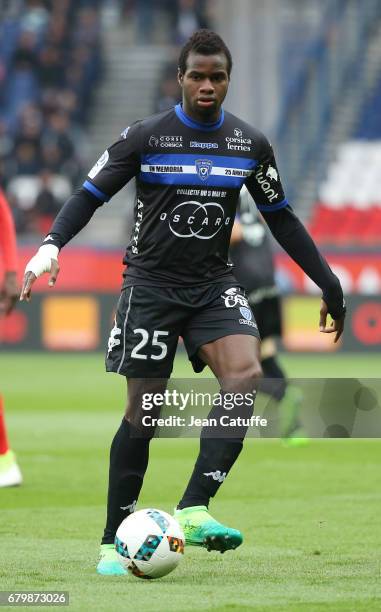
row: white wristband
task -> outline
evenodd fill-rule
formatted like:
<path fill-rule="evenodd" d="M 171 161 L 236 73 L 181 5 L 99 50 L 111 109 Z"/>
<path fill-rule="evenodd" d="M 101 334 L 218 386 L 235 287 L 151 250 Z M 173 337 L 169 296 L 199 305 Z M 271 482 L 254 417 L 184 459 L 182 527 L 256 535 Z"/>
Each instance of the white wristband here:
<path fill-rule="evenodd" d="M 43 273 L 51 271 L 51 259 L 58 260 L 58 256 L 59 250 L 57 246 L 53 245 L 42 245 L 39 249 L 37 253 L 28 263 L 25 269 L 25 272 L 31 272 L 37 277 L 41 276 Z"/>

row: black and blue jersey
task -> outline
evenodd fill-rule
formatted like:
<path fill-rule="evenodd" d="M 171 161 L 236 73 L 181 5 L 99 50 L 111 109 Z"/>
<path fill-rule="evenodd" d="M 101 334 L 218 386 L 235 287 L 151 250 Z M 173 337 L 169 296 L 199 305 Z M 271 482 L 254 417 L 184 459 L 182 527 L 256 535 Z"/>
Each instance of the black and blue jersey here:
<path fill-rule="evenodd" d="M 100 200 L 107 201 L 131 179 L 136 178 L 136 194 L 134 226 L 124 261 L 127 266 L 125 286 L 133 284 L 166 286 L 193 285 L 234 280 L 228 258 L 230 237 L 241 187 L 244 183 L 261 211 L 277 211 L 287 205 L 271 145 L 263 134 L 235 116 L 222 110 L 218 121 L 212 124 L 199 123 L 186 116 L 180 104 L 174 108 L 137 122 L 123 132 L 120 139 L 107 149 L 88 174 L 84 187 Z"/>

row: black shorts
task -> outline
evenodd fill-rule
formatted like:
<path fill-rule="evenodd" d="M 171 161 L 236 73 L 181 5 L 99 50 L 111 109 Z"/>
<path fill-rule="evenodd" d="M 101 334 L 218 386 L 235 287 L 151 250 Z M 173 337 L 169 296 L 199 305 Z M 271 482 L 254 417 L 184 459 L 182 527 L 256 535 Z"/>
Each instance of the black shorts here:
<path fill-rule="evenodd" d="M 182 336 L 189 357 L 196 372 L 202 371 L 206 364 L 196 355 L 200 347 L 219 338 L 236 334 L 250 335 L 259 338 L 258 328 L 243 289 L 230 283 L 188 288 L 170 288 L 139 286 L 128 287 L 122 293 L 118 302 L 114 325 L 109 338 L 106 359 L 106 370 L 119 373 L 132 378 L 168 378 L 171 374 L 179 337 Z"/>

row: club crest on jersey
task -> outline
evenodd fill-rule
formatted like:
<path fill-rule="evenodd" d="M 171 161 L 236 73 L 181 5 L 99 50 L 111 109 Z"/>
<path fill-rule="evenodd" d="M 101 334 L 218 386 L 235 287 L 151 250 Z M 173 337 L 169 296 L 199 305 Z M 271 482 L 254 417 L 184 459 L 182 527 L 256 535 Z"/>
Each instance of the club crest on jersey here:
<path fill-rule="evenodd" d="M 248 321 L 250 321 L 252 318 L 252 314 L 250 309 L 245 307 L 240 307 L 239 310 L 243 317 Z"/>
<path fill-rule="evenodd" d="M 214 163 L 210 160 L 206 159 L 200 159 L 195 161 L 195 164 L 198 176 L 204 181 L 210 176 L 212 170 L 213 164 Z"/>

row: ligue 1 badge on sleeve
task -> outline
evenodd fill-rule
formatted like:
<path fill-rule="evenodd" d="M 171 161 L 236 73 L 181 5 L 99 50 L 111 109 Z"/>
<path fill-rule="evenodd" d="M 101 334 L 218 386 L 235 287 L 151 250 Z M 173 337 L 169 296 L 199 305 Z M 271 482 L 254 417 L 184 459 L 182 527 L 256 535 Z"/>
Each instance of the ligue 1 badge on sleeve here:
<path fill-rule="evenodd" d="M 106 150 L 91 169 L 88 174 L 89 178 L 93 179 L 107 163 L 109 159 L 109 155 L 108 150 Z"/>
<path fill-rule="evenodd" d="M 204 181 L 205 180 L 210 176 L 212 170 L 213 164 L 214 163 L 210 160 L 206 159 L 200 159 L 195 161 L 196 168 L 198 176 Z"/>

